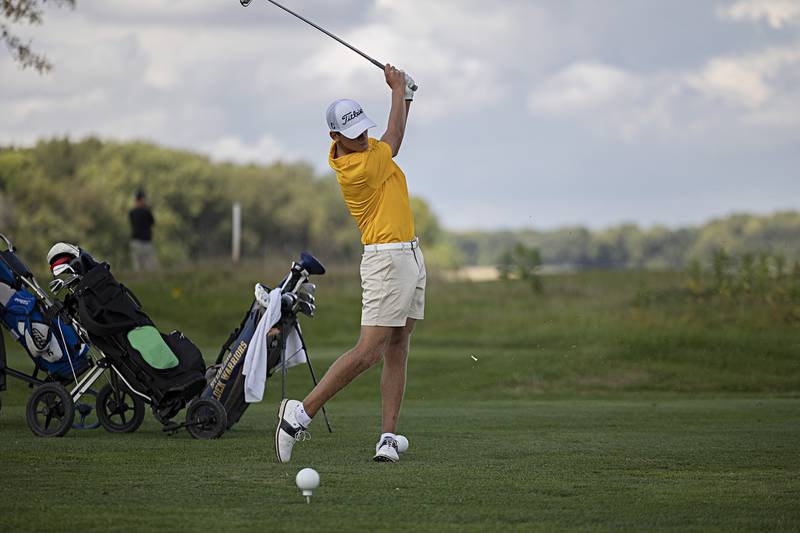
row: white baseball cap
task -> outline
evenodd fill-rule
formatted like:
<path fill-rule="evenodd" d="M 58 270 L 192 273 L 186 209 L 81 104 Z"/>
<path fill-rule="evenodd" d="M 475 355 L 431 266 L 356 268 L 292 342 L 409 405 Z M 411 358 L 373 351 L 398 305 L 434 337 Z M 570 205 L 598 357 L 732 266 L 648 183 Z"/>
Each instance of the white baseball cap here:
<path fill-rule="evenodd" d="M 376 126 L 374 122 L 368 118 L 360 104 L 353 100 L 349 99 L 338 99 L 331 104 L 328 108 L 326 114 L 327 121 L 330 131 L 339 132 L 346 137 L 350 139 L 355 139 L 366 130 Z"/>

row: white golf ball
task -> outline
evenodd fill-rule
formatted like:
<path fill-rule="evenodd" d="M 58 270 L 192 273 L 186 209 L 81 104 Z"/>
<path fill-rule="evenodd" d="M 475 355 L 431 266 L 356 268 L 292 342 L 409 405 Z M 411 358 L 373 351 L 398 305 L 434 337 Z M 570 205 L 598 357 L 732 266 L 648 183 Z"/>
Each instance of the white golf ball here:
<path fill-rule="evenodd" d="M 408 440 L 405 436 L 401 435 L 396 435 L 396 439 L 398 446 L 398 452 L 401 453 L 405 453 L 408 449 L 409 445 L 409 441 Z"/>
<path fill-rule="evenodd" d="M 304 495 L 310 495 L 310 493 L 320 485 L 320 477 L 317 471 L 311 468 L 305 468 L 300 470 L 296 476 L 296 483 L 298 488 L 302 491 Z"/>

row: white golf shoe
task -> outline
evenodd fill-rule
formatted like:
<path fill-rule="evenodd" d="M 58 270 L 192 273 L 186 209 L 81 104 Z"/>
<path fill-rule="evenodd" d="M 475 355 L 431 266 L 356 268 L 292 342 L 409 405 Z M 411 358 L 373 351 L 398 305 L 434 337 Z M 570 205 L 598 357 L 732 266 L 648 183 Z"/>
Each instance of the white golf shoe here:
<path fill-rule="evenodd" d="M 278 426 L 275 433 L 275 449 L 278 460 L 282 463 L 287 463 L 290 461 L 293 447 L 295 442 L 309 439 L 310 435 L 306 429 L 296 420 L 295 411 L 301 401 L 284 399 L 280 405 L 278 416 L 279 420 Z"/>
<path fill-rule="evenodd" d="M 380 440 L 376 445 L 376 453 L 373 460 L 377 462 L 395 462 L 399 461 L 398 447 L 397 442 L 394 438 L 387 436 Z"/>

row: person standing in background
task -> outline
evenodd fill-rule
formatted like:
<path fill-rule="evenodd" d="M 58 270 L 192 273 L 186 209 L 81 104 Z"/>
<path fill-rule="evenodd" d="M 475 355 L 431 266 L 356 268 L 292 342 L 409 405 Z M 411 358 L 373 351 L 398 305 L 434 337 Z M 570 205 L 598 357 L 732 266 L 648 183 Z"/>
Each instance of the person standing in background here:
<path fill-rule="evenodd" d="M 146 202 L 146 196 L 143 190 L 139 189 L 136 193 L 135 200 L 135 207 L 130 210 L 128 215 L 131 227 L 131 235 L 130 248 L 132 260 L 132 266 L 135 271 L 148 270 L 146 271 L 154 270 L 157 266 L 156 262 L 155 251 L 152 240 L 152 227 L 156 223 L 152 213 Z"/>

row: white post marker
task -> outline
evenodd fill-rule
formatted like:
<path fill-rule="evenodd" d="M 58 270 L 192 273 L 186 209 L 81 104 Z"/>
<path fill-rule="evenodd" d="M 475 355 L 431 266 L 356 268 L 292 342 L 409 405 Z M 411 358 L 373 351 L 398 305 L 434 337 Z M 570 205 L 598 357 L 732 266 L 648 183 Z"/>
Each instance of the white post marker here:
<path fill-rule="evenodd" d="M 238 263 L 240 259 L 241 245 L 241 203 L 235 202 L 232 207 L 232 259 L 233 263 Z"/>
<path fill-rule="evenodd" d="M 296 476 L 296 485 L 301 490 L 302 494 L 306 499 L 307 503 L 309 503 L 314 490 L 319 486 L 320 480 L 319 474 L 313 468 L 305 468 L 300 470 Z"/>

